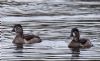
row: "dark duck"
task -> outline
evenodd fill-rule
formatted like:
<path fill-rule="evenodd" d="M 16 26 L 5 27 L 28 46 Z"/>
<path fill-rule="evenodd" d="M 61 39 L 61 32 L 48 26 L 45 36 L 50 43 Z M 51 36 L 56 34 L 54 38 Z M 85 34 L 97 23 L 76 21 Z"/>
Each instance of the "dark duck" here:
<path fill-rule="evenodd" d="M 80 38 L 80 33 L 78 29 L 76 28 L 72 28 L 70 36 L 71 37 L 73 38 L 71 42 L 69 43 L 68 47 L 71 48 L 89 48 L 93 46 L 90 40 L 85 38 Z"/>
<path fill-rule="evenodd" d="M 13 41 L 14 44 L 17 45 L 17 48 L 23 48 L 23 44 L 29 44 L 36 43 L 40 43 L 41 41 L 40 37 L 32 34 L 32 35 L 27 34 L 23 34 L 23 29 L 21 25 L 19 24 L 15 24 L 12 31 L 16 33 L 16 35 Z"/>

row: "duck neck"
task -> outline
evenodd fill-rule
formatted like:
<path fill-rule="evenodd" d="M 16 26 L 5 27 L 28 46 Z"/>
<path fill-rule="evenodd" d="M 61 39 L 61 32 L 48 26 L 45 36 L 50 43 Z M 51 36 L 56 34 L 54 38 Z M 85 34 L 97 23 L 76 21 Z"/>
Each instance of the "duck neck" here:
<path fill-rule="evenodd" d="M 21 33 L 16 33 L 16 37 L 20 37 L 23 38 L 23 32 Z"/>
<path fill-rule="evenodd" d="M 74 41 L 79 42 L 80 40 L 79 41 L 80 37 L 80 33 L 78 31 L 78 34 L 77 32 L 73 38 Z"/>

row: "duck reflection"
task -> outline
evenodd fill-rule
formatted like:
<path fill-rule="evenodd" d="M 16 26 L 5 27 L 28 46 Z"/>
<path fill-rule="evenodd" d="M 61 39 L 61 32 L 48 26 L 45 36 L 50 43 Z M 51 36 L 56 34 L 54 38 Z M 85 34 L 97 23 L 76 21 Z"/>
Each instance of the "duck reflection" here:
<path fill-rule="evenodd" d="M 78 61 L 80 60 L 76 60 L 80 58 L 79 56 L 80 54 L 80 48 L 73 48 L 71 49 L 72 53 L 71 61 Z"/>
<path fill-rule="evenodd" d="M 19 58 L 24 57 L 23 54 L 23 52 L 24 54 L 23 49 L 17 48 L 16 49 L 15 48 L 13 52 L 12 52 L 14 57 Z"/>

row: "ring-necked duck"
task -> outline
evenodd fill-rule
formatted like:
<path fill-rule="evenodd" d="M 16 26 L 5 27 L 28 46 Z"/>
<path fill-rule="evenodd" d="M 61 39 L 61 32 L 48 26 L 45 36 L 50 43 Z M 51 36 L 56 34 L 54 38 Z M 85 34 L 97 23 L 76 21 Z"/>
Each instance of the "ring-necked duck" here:
<path fill-rule="evenodd" d="M 23 44 L 28 44 L 37 43 L 41 42 L 41 41 L 40 37 L 35 35 L 23 34 L 23 29 L 21 25 L 19 24 L 15 24 L 12 31 L 17 33 L 16 34 L 16 35 L 13 41 L 13 43 L 17 45 L 17 47 L 23 47 Z"/>
<path fill-rule="evenodd" d="M 93 46 L 90 40 L 89 39 L 81 38 L 80 37 L 80 33 L 78 29 L 77 28 L 73 28 L 71 31 L 71 33 L 70 37 L 74 37 L 73 38 L 69 45 L 67 46 L 70 48 L 89 48 Z"/>

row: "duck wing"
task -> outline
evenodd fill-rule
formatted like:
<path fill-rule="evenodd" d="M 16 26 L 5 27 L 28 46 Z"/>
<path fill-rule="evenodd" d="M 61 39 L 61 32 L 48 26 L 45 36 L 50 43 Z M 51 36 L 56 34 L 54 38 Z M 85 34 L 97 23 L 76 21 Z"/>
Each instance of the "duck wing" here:
<path fill-rule="evenodd" d="M 38 37 L 34 35 L 24 34 L 24 39 L 28 40 L 27 41 L 33 38 Z"/>
<path fill-rule="evenodd" d="M 81 44 L 85 44 L 88 40 L 89 39 L 81 38 L 80 41 Z"/>

